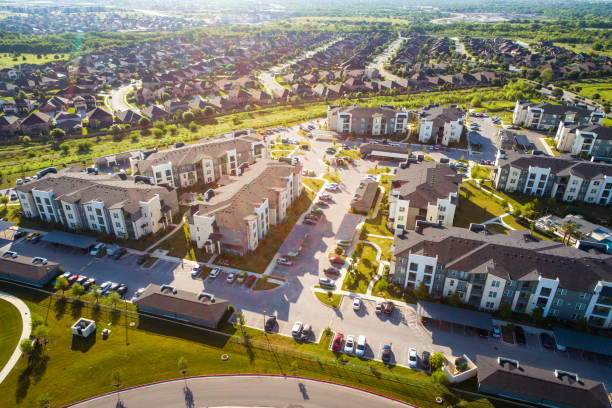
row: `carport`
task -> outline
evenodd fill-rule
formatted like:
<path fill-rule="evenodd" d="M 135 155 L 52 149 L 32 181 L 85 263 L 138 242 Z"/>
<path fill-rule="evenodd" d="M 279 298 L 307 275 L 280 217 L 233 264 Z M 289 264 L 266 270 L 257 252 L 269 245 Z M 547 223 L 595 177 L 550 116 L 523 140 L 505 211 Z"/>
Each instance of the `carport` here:
<path fill-rule="evenodd" d="M 86 251 L 97 243 L 97 239 L 92 237 L 65 232 L 63 231 L 54 230 L 42 236 L 42 241 L 44 242 L 76 248 Z"/>
<path fill-rule="evenodd" d="M 517 135 L 514 138 L 516 146 L 521 149 L 524 151 L 536 150 L 536 146 L 524 135 L 521 134 Z"/>
<path fill-rule="evenodd" d="M 14 224 L 13 223 L 8 221 L 0 220 L 0 229 L 1 237 L 7 239 L 9 239 L 7 235 L 6 236 L 6 231 L 11 228 Z"/>
<path fill-rule="evenodd" d="M 577 331 L 555 327 L 553 331 L 556 343 L 559 349 L 559 346 L 580 351 L 583 356 L 585 352 L 595 354 L 608 361 L 612 361 L 612 339 L 605 337 L 593 335 Z"/>
<path fill-rule="evenodd" d="M 493 327 L 491 316 L 489 314 L 462 308 L 449 306 L 442 304 L 424 301 L 417 301 L 417 315 L 420 321 L 427 320 L 436 320 L 440 327 L 443 322 L 461 325 L 465 329 L 469 328 L 473 329 L 486 331 L 487 335 L 490 333 Z"/>

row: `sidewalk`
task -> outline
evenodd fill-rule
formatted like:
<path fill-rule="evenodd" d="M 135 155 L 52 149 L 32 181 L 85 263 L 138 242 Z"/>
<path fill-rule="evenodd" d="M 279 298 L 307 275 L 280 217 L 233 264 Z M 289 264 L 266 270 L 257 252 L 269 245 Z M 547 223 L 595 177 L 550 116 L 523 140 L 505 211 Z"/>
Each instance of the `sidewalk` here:
<path fill-rule="evenodd" d="M 16 348 L 10 358 L 0 372 L 0 385 L 16 364 L 21 356 L 22 353 L 19 347 L 19 343 L 24 339 L 29 339 L 31 332 L 31 317 L 30 312 L 26 304 L 18 298 L 10 294 L 4 292 L 0 292 L 0 299 L 4 300 L 12 304 L 17 308 L 21 315 L 23 324 L 21 337 Z"/>

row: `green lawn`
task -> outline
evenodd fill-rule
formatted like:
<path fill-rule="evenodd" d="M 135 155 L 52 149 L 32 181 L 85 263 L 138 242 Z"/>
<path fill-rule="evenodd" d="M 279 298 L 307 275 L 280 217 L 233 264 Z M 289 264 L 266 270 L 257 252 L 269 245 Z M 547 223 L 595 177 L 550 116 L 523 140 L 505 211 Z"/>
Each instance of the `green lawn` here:
<path fill-rule="evenodd" d="M 300 215 L 308 209 L 312 202 L 314 195 L 304 190 L 299 200 L 288 210 L 288 219 L 279 225 L 271 227 L 266 237 L 259 244 L 255 251 L 242 257 L 227 255 L 221 255 L 215 262 L 219 264 L 227 261 L 232 267 L 262 274 L 274 256 L 295 224 Z"/>
<path fill-rule="evenodd" d="M 37 54 L 31 54 L 25 53 L 21 54 L 17 57 L 14 57 L 13 54 L 7 53 L 0 53 L 0 69 L 12 67 L 21 64 L 39 64 L 41 65 L 51 61 L 59 61 L 67 59 L 67 55 L 63 54 L 45 54 L 41 55 L 41 58 L 38 58 Z"/>
<path fill-rule="evenodd" d="M 342 295 L 338 294 L 332 294 L 331 299 L 326 292 L 315 292 L 315 296 L 323 303 L 331 307 L 338 308 L 340 304 L 341 298 L 342 300 Z"/>
<path fill-rule="evenodd" d="M 354 278 L 347 272 L 341 289 L 359 293 L 366 293 L 368 285 L 377 272 L 379 263 L 376 260 L 376 256 L 377 252 L 373 246 L 367 244 L 363 244 L 361 253 L 359 257 L 359 261 L 354 268 Z M 359 248 L 357 247 L 352 257 L 359 255 Z"/>
<path fill-rule="evenodd" d="M 340 182 L 341 181 L 339 176 L 335 174 L 329 173 L 325 173 L 323 176 L 323 178 L 332 183 L 334 183 L 339 184 Z"/>
<path fill-rule="evenodd" d="M 381 199 L 380 207 L 376 217 L 366 219 L 366 220 L 362 229 L 362 233 L 387 236 L 394 236 L 393 232 L 388 228 L 387 223 L 388 217 L 385 215 L 383 210 L 388 206 L 388 200 L 390 185 L 390 181 L 393 176 L 387 175 L 381 175 L 379 185 L 384 188 L 384 195 Z M 387 205 L 382 203 L 387 199 Z"/>
<path fill-rule="evenodd" d="M 234 335 L 232 342 L 225 337 L 176 324 L 143 317 L 129 317 L 119 313 L 50 299 L 2 285 L 2 290 L 13 292 L 26 302 L 32 312 L 42 315 L 50 329 L 49 340 L 43 355 L 29 365 L 27 359 L 22 358 L 0 387 L 0 407 L 38 407 L 37 400 L 42 394 L 51 397 L 52 406 L 60 406 L 114 389 L 112 375 L 115 370 L 121 371 L 121 388 L 167 379 L 181 377 L 177 363 L 180 356 L 188 361 L 187 375 L 235 373 L 272 373 L 291 374 L 294 369 L 297 375 L 340 382 L 372 390 L 407 401 L 422 407 L 436 407 L 434 396 L 441 395 L 450 402 L 459 403 L 458 398 L 443 388 L 436 388 L 428 375 L 401 367 L 386 367 L 381 363 L 335 354 L 327 350 L 330 334 L 324 335 L 320 343 L 297 343 L 289 337 L 268 334 L 245 327 L 244 338 L 239 328 L 226 325 L 223 331 Z M 93 318 L 98 324 L 97 332 L 87 339 L 74 338 L 68 327 L 79 317 Z M 492 407 L 486 399 L 482 398 L 467 402 L 468 407 Z M 103 328 L 112 329 L 109 338 L 103 341 L 100 333 Z M 225 352 L 230 358 L 223 363 L 220 358 Z"/>
<path fill-rule="evenodd" d="M 494 224 L 487 224 L 486 226 L 487 230 L 496 234 L 508 234 L 510 230 L 500 225 Z M 511 218 L 513 217 L 509 216 L 507 216 Z"/>
<path fill-rule="evenodd" d="M 4 300 L 0 300 L 0 369 L 3 368 L 18 345 L 21 334 L 23 328 L 23 324 L 21 316 L 18 310 L 10 303 Z"/>
<path fill-rule="evenodd" d="M 471 168 L 471 176 L 472 178 L 481 179 L 488 179 L 490 175 L 491 171 L 491 167 L 487 166 L 484 166 L 476 165 Z"/>
<path fill-rule="evenodd" d="M 577 81 L 571 81 L 570 90 L 590 99 L 600 102 L 605 102 L 609 103 L 612 102 L 612 79 L 608 78 L 594 78 L 590 79 L 585 79 Z M 575 86 L 582 87 L 580 91 L 576 92 Z M 601 98 L 593 98 L 597 93 Z"/>
<path fill-rule="evenodd" d="M 324 183 L 325 182 L 319 179 L 307 177 L 302 177 L 302 183 L 316 193 L 319 192 L 322 187 Z"/>
<path fill-rule="evenodd" d="M 393 239 L 389 239 L 372 237 L 367 237 L 366 240 L 376 244 L 381 248 L 382 254 L 381 259 L 385 261 L 390 261 L 391 257 L 390 247 L 393 245 Z"/>
<path fill-rule="evenodd" d="M 386 173 L 390 173 L 391 171 L 392 170 L 388 167 L 375 167 L 377 168 L 370 169 L 365 172 L 368 174 L 374 174 L 374 175 Z"/>
<path fill-rule="evenodd" d="M 153 249 L 163 249 L 168 251 L 167 255 L 194 261 L 207 262 L 211 255 L 206 253 L 203 249 L 198 249 L 189 238 L 189 232 L 188 225 L 186 222 L 184 226 Z M 170 229 L 165 232 L 168 233 Z"/>
<path fill-rule="evenodd" d="M 455 226 L 467 228 L 470 223 L 480 223 L 507 212 L 507 210 L 501 206 L 500 201 L 481 190 L 476 187 L 475 182 L 468 181 L 461 184 L 459 195 L 459 204 L 455 214 L 454 223 Z"/>

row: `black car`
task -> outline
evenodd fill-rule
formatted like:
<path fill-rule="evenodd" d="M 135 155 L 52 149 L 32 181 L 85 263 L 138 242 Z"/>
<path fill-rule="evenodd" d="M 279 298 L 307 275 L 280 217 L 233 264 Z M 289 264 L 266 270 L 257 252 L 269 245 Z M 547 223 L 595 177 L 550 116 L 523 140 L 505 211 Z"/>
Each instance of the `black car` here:
<path fill-rule="evenodd" d="M 543 347 L 547 349 L 554 350 L 555 346 L 555 341 L 553 337 L 546 333 L 541 333 L 540 336 L 540 340 Z"/>
<path fill-rule="evenodd" d="M 26 233 L 27 232 L 19 230 L 21 231 L 18 231 L 14 234 L 13 239 L 16 240 L 26 235 Z"/>
<path fill-rule="evenodd" d="M 30 241 L 32 243 L 36 243 L 40 241 L 41 240 L 41 236 L 40 235 L 36 235 L 32 237 Z"/>
<path fill-rule="evenodd" d="M 137 264 L 140 265 L 144 264 L 146 260 L 146 256 L 144 255 L 140 255 L 137 259 Z"/>
<path fill-rule="evenodd" d="M 517 344 L 524 345 L 526 344 L 526 339 L 525 335 L 524 330 L 521 326 L 515 326 L 514 329 L 515 341 L 516 339 Z"/>
<path fill-rule="evenodd" d="M 123 295 L 127 292 L 128 288 L 127 285 L 123 284 L 121 284 L 117 287 L 116 291 L 118 294 Z"/>
<path fill-rule="evenodd" d="M 430 352 L 426 351 L 423 351 L 421 359 L 421 365 L 424 370 L 429 370 L 430 366 Z"/>
<path fill-rule="evenodd" d="M 265 331 L 269 331 L 273 330 L 276 325 L 276 316 L 269 316 L 266 321 L 265 324 Z"/>
<path fill-rule="evenodd" d="M 116 260 L 120 259 L 127 251 L 125 248 L 121 248 L 117 250 L 113 258 Z"/>

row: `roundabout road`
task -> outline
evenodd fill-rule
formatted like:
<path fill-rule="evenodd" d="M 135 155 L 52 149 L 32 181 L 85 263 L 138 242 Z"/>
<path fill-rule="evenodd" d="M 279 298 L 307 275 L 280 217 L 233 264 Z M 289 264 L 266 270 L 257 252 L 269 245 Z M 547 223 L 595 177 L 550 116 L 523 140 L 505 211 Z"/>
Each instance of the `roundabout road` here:
<path fill-rule="evenodd" d="M 407 407 L 411 405 L 354 388 L 313 380 L 279 376 L 246 376 L 221 376 L 188 378 L 185 383 L 182 379 L 139 387 L 120 392 L 120 399 L 124 407 L 155 407 L 174 408 L 197 407 L 229 407 L 322 408 L 344 408 L 348 406 L 388 408 Z M 118 397 L 115 392 L 91 400 L 71 405 L 71 407 L 86 408 L 113 408 L 117 407 Z"/>

